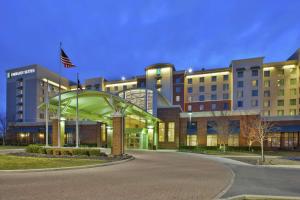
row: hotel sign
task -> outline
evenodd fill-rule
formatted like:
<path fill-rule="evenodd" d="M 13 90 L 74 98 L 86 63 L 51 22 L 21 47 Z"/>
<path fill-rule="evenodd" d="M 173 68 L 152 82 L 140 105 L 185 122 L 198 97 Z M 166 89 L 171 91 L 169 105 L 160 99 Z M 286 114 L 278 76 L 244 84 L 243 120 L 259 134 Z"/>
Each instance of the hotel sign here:
<path fill-rule="evenodd" d="M 28 70 L 24 70 L 15 72 L 7 73 L 7 78 L 11 78 L 12 77 L 24 75 L 29 74 L 35 73 L 35 69 L 26 69 Z"/>

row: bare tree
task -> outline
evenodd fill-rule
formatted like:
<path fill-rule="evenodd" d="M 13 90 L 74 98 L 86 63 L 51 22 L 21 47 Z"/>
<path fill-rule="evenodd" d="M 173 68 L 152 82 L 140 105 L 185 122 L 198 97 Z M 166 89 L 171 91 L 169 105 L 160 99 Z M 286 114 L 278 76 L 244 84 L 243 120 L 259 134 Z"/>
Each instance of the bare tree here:
<path fill-rule="evenodd" d="M 7 128 L 7 124 L 6 115 L 4 112 L 1 112 L 0 115 L 0 131 L 2 134 L 2 145 L 5 145 L 5 140 Z"/>
<path fill-rule="evenodd" d="M 245 138 L 248 146 L 249 151 L 251 151 L 251 148 L 253 144 L 256 140 L 256 132 L 255 123 L 252 121 L 258 116 L 245 115 L 244 117 L 243 115 L 244 123 L 241 123 L 242 131 L 243 129 L 242 134 L 243 138 Z"/>
<path fill-rule="evenodd" d="M 222 110 L 224 111 L 218 111 L 219 115 L 216 112 L 212 111 L 212 116 L 213 116 L 212 120 L 215 122 L 210 125 L 216 130 L 216 131 L 218 135 L 218 142 L 220 146 L 220 149 L 223 149 L 224 153 L 226 150 L 226 146 L 228 143 L 228 141 L 230 133 L 229 124 L 230 112 L 226 110 Z"/>
<path fill-rule="evenodd" d="M 251 126 L 253 127 L 254 133 L 255 141 L 259 143 L 261 148 L 261 161 L 263 162 L 265 161 L 264 152 L 264 143 L 267 139 L 267 135 L 269 131 L 270 132 L 273 126 L 274 125 L 270 122 L 263 119 L 262 117 L 258 117 L 258 118 L 252 120 Z"/>

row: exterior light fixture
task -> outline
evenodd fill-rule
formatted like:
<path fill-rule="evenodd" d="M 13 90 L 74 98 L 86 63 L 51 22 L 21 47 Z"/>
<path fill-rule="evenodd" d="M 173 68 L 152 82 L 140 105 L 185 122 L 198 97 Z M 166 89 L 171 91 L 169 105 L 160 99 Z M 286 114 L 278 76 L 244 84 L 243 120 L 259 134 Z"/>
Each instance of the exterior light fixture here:
<path fill-rule="evenodd" d="M 192 67 L 191 69 L 190 67 L 188 70 L 188 73 L 192 73 L 193 71 Z"/>
<path fill-rule="evenodd" d="M 127 80 L 126 79 L 125 76 L 122 76 L 121 79 L 123 81 Z"/>

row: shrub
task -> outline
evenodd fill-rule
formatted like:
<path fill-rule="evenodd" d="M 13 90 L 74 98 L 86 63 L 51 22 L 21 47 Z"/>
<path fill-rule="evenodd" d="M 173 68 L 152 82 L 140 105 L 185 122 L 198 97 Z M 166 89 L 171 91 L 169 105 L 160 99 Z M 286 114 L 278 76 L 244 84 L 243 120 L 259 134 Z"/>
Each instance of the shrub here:
<path fill-rule="evenodd" d="M 53 155 L 61 155 L 61 149 L 53 149 Z"/>
<path fill-rule="evenodd" d="M 51 148 L 47 149 L 46 148 L 46 153 L 49 155 L 53 155 L 53 149 L 49 149 Z"/>
<path fill-rule="evenodd" d="M 46 148 L 42 148 L 44 147 L 40 148 L 38 153 L 43 154 L 47 154 Z"/>
<path fill-rule="evenodd" d="M 26 152 L 29 153 L 39 153 L 40 149 L 42 148 L 44 148 L 38 145 L 28 145 L 26 148 Z"/>
<path fill-rule="evenodd" d="M 89 153 L 88 149 L 83 149 L 79 148 L 77 149 L 73 149 L 73 155 L 84 155 L 88 156 L 89 154 Z"/>
<path fill-rule="evenodd" d="M 73 154 L 73 153 L 72 149 L 60 149 L 61 155 L 67 155 L 72 156 Z"/>
<path fill-rule="evenodd" d="M 100 156 L 101 154 L 100 149 L 89 149 L 88 152 L 89 152 L 89 156 Z"/>

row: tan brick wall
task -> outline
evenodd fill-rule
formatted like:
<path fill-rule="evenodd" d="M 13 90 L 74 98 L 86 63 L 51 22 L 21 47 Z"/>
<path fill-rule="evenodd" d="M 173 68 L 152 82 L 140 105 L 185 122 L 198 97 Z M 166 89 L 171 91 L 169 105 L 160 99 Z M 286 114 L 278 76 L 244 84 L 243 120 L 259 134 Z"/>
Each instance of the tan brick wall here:
<path fill-rule="evenodd" d="M 123 154 L 123 150 L 124 150 L 123 146 L 124 126 L 124 117 L 122 116 L 114 116 L 113 119 L 113 138 L 112 151 L 112 155 L 118 156 Z"/>

